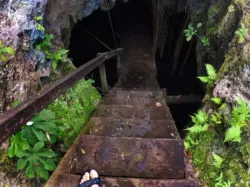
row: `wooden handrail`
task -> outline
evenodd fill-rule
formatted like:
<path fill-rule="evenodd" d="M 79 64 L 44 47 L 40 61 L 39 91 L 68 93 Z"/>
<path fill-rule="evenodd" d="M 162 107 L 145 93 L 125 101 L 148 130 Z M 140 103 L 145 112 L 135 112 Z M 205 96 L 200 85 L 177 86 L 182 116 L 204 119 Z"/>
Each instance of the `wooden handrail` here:
<path fill-rule="evenodd" d="M 107 60 L 122 53 L 123 49 L 119 48 L 109 52 L 104 53 L 100 53 L 97 57 L 89 61 L 75 70 L 75 71 L 61 78 L 38 93 L 36 95 L 32 96 L 17 107 L 10 110 L 1 115 L 0 116 L 0 145 L 9 137 L 13 134 L 17 132 L 22 126 L 43 109 L 50 104 L 50 103 L 61 95 L 65 93 L 67 89 L 72 87 L 76 82 L 83 78 L 95 69 L 101 65 Z"/>

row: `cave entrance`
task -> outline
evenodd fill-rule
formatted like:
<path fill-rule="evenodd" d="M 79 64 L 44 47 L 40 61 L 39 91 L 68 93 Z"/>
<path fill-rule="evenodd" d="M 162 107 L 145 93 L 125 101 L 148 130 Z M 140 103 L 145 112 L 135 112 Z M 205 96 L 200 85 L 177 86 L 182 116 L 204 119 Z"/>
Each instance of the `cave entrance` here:
<path fill-rule="evenodd" d="M 70 56 L 77 67 L 95 57 L 97 53 L 106 51 L 120 47 L 126 50 L 126 46 L 124 47 L 123 38 L 127 35 L 133 35 L 135 31 L 140 33 L 144 36 L 147 35 L 152 40 L 152 50 L 158 75 L 158 81 L 161 88 L 166 88 L 167 94 L 176 96 L 181 95 L 194 95 L 203 96 L 203 90 L 197 78 L 197 65 L 195 52 L 196 42 L 186 43 L 183 31 L 187 26 L 189 22 L 189 16 L 184 7 L 180 12 L 166 7 L 164 11 L 159 11 L 154 0 L 131 0 L 127 3 L 122 3 L 118 1 L 115 7 L 109 11 L 105 11 L 99 10 L 95 11 L 89 16 L 83 19 L 76 24 L 72 32 L 71 40 L 69 48 L 70 50 Z M 173 104 L 169 106 L 179 131 L 182 131 L 190 119 L 189 115 L 193 114 L 201 106 L 201 100 L 198 101 Z M 108 83 L 112 88 L 117 81 L 116 58 L 110 60 L 106 65 Z M 96 86 L 100 88 L 99 76 L 99 72 L 94 72 L 91 76 L 96 82 Z"/>

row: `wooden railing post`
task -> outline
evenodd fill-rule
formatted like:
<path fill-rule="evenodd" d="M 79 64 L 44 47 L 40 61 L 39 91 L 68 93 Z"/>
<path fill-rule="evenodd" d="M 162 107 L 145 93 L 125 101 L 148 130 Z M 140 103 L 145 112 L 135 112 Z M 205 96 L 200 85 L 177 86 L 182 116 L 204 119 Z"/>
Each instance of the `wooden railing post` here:
<path fill-rule="evenodd" d="M 117 75 L 118 79 L 121 73 L 121 57 L 119 54 L 117 57 Z"/>
<path fill-rule="evenodd" d="M 106 74 L 105 63 L 104 63 L 100 65 L 99 68 L 100 77 L 102 90 L 103 94 L 107 93 L 108 91 L 108 86 Z"/>

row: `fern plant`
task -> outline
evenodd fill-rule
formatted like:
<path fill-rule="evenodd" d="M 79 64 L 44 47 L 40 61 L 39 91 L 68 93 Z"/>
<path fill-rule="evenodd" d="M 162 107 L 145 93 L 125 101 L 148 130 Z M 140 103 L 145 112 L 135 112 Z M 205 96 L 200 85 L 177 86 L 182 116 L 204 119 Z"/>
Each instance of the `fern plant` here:
<path fill-rule="evenodd" d="M 34 178 L 35 176 L 39 176 L 44 179 L 47 180 L 49 177 L 49 172 L 47 171 L 53 171 L 56 167 L 56 165 L 54 159 L 57 155 L 51 150 L 43 148 L 45 147 L 44 142 L 37 142 L 32 149 L 24 150 L 19 151 L 17 155 L 18 158 L 17 163 L 17 168 L 20 170 L 26 168 L 26 172 L 25 170 L 26 175 L 30 178 Z"/>
<path fill-rule="evenodd" d="M 186 129 L 191 133 L 198 133 L 207 131 L 208 127 L 208 115 L 204 112 L 200 110 L 195 114 L 196 115 L 191 116 L 192 122 L 195 124 L 191 127 Z"/>
<path fill-rule="evenodd" d="M 215 68 L 211 65 L 210 64 L 206 64 L 206 66 L 207 76 L 202 76 L 198 77 L 201 81 L 208 84 L 209 85 L 213 84 L 216 80 L 217 78 L 216 72 Z"/>
<path fill-rule="evenodd" d="M 238 38 L 238 43 L 243 43 L 244 42 L 246 38 L 248 33 L 248 29 L 246 28 L 244 24 L 241 24 L 240 28 L 235 32 L 237 34 Z"/>
<path fill-rule="evenodd" d="M 232 181 L 228 180 L 227 182 L 223 181 L 223 173 L 221 173 L 219 177 L 216 179 L 214 180 L 216 180 L 215 187 L 232 187 L 230 186 L 234 183 Z"/>
<path fill-rule="evenodd" d="M 222 162 L 223 164 L 224 159 L 218 155 L 214 153 L 212 153 L 214 161 L 213 164 L 216 168 L 221 168 Z"/>
<path fill-rule="evenodd" d="M 5 46 L 1 40 L 0 41 L 0 61 L 5 62 L 7 61 L 9 56 L 15 55 L 15 50 L 11 47 Z"/>
<path fill-rule="evenodd" d="M 237 100 L 237 104 L 234 108 L 233 106 L 232 117 L 230 124 L 232 126 L 226 131 L 225 140 L 224 140 L 225 142 L 230 141 L 237 142 L 241 142 L 241 138 L 242 128 L 243 127 L 247 125 L 250 119 L 250 108 L 249 103 L 244 102 L 241 98 Z"/>

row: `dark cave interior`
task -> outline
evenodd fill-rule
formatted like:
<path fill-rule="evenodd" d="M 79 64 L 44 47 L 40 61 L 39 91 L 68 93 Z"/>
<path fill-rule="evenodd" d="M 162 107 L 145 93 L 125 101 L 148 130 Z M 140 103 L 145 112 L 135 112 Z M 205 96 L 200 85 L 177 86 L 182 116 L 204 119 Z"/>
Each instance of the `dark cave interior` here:
<path fill-rule="evenodd" d="M 152 47 L 153 45 L 153 26 L 152 22 L 153 18 L 150 4 L 142 0 L 138 0 L 125 3 L 119 3 L 109 12 L 112 19 L 109 19 L 108 12 L 97 10 L 87 17 L 79 21 L 75 26 L 72 32 L 71 40 L 69 48 L 71 57 L 76 67 L 78 67 L 96 56 L 97 53 L 104 52 L 120 47 L 122 47 L 119 41 L 123 33 L 129 31 L 129 22 L 135 21 L 139 16 L 146 20 L 149 28 L 152 32 Z M 182 12 L 180 13 L 172 14 L 167 17 L 166 22 L 169 26 L 168 33 L 164 50 L 157 50 L 155 55 L 155 61 L 158 75 L 157 76 L 160 87 L 166 89 L 168 95 L 191 95 L 189 94 L 204 96 L 204 89 L 197 78 L 197 65 L 195 52 L 195 41 L 191 43 L 180 41 L 183 40 L 183 30 L 188 18 L 187 12 Z M 183 130 L 190 121 L 190 115 L 194 113 L 201 105 L 201 102 L 194 103 L 169 105 L 171 111 L 179 132 L 183 132 Z M 113 87 L 118 78 L 116 70 L 116 58 L 113 58 L 105 63 L 108 82 L 109 86 Z M 97 69 L 87 78 L 93 78 L 95 81 L 95 87 L 100 88 L 99 74 Z M 178 56 L 176 56 L 176 49 L 180 52 Z M 112 23 L 114 30 L 112 30 L 111 23 Z"/>

